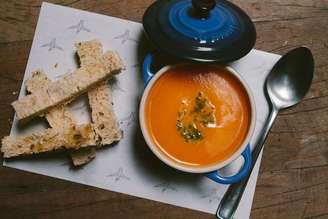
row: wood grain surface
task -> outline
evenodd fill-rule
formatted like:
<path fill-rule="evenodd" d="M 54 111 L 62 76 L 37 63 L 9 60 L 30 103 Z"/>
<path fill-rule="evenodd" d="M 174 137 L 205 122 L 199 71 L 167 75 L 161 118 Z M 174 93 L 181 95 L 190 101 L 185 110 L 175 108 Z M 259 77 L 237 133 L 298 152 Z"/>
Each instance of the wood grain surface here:
<path fill-rule="evenodd" d="M 283 54 L 293 48 L 304 45 L 311 49 L 315 58 L 315 74 L 313 83 L 310 91 L 303 102 L 296 106 L 280 113 L 267 141 L 262 162 L 251 215 L 253 219 L 270 218 L 284 219 L 309 218 L 323 219 L 328 217 L 328 28 L 328 0 L 233 0 L 237 4 L 247 12 L 255 22 L 258 36 L 256 45 L 257 49 Z M 4 167 L 0 167 L 0 218 L 214 218 L 214 216 L 207 214 L 94 188 Z M 10 103 L 16 99 L 20 88 L 40 9 L 41 1 L 35 0 L 1 0 L 0 11 L 0 137 L 8 135 L 14 113 Z M 144 11 L 154 1 L 146 0 L 52 0 L 51 2 L 76 8 L 119 17 L 140 22 Z"/>

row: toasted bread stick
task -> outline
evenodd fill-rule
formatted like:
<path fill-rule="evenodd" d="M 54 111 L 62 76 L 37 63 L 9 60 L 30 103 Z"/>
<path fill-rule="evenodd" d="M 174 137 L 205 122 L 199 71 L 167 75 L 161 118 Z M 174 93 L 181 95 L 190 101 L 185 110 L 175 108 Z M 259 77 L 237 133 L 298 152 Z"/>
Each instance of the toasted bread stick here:
<path fill-rule="evenodd" d="M 60 130 L 71 128 L 76 125 L 74 118 L 66 106 L 62 105 L 54 108 L 49 111 L 45 116 L 49 124 L 53 129 Z M 51 81 L 46 74 L 39 70 L 33 72 L 31 77 L 27 79 L 25 83 L 27 91 L 31 93 L 37 92 L 39 90 L 45 89 L 50 85 Z M 94 147 L 84 148 L 79 150 L 71 151 L 70 155 L 74 166 L 78 166 L 83 165 L 89 162 L 96 157 L 96 152 Z M 92 145 L 96 145 L 96 141 L 92 142 L 91 141 L 87 143 L 92 143 Z"/>
<path fill-rule="evenodd" d="M 83 93 L 86 92 L 101 82 L 107 80 L 112 75 L 120 71 L 123 67 L 121 60 L 116 52 L 106 52 L 101 58 L 97 58 L 93 64 L 83 66 L 80 68 L 58 80 L 50 83 L 46 89 L 39 91 L 21 98 L 13 102 L 12 105 L 16 112 L 17 117 L 19 121 L 25 120 L 25 121 L 42 114 L 48 111 L 55 106 L 66 103 Z M 101 47 L 101 43 L 95 40 L 93 41 Z"/>
<path fill-rule="evenodd" d="M 120 140 L 122 137 L 122 131 L 121 131 L 113 109 L 112 94 L 108 81 L 104 81 L 99 86 L 94 88 L 88 92 L 88 97 L 91 110 L 91 116 L 95 132 L 98 145 L 107 145 Z M 97 61 L 102 55 L 101 47 L 93 41 L 82 43 L 76 45 L 78 54 L 80 58 L 81 67 L 85 66 L 94 65 Z"/>
<path fill-rule="evenodd" d="M 87 123 L 87 125 L 74 126 L 66 129 L 60 130 L 50 128 L 42 132 L 35 133 L 31 135 L 19 137 L 15 136 L 7 136 L 2 139 L 2 145 L 1 150 L 3 153 L 4 158 L 8 158 L 17 156 L 34 154 L 53 151 L 61 149 L 69 149 L 76 150 L 91 145 L 94 140 L 94 132 L 91 125 Z"/>

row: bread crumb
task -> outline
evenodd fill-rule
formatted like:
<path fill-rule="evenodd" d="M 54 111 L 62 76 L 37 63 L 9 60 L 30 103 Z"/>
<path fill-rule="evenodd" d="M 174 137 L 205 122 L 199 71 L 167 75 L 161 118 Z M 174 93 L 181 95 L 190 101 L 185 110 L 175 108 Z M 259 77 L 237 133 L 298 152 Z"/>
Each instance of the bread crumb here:
<path fill-rule="evenodd" d="M 17 91 L 13 91 L 12 94 L 12 95 L 16 95 L 18 92 Z"/>
<path fill-rule="evenodd" d="M 54 66 L 54 68 L 57 68 L 58 67 L 58 63 L 57 62 Z"/>

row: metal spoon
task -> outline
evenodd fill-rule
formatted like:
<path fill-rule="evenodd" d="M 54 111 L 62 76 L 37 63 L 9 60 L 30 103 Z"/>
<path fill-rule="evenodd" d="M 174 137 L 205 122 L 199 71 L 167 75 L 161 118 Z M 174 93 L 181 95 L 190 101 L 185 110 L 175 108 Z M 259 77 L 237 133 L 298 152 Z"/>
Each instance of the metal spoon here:
<path fill-rule="evenodd" d="M 311 51 L 307 48 L 303 47 L 299 47 L 285 54 L 273 67 L 266 80 L 265 87 L 265 91 L 270 107 L 270 113 L 255 145 L 255 147 L 252 153 L 253 159 L 251 170 L 252 170 L 261 151 L 264 143 L 276 117 L 280 109 L 281 110 L 290 107 L 298 103 L 302 100 L 309 89 L 312 81 L 314 68 L 314 60 Z M 216 215 L 218 219 L 231 219 L 237 208 L 251 174 L 239 183 L 237 183 L 230 185 L 219 206 Z"/>

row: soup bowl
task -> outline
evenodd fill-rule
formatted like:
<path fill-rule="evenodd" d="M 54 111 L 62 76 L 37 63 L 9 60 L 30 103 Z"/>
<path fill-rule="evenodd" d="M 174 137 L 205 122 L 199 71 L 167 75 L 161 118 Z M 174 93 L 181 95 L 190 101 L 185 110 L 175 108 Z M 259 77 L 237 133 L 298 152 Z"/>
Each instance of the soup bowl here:
<path fill-rule="evenodd" d="M 206 64 L 184 63 L 165 66 L 155 73 L 152 72 L 150 67 L 153 60 L 153 54 L 149 53 L 146 57 L 143 64 L 143 72 L 145 88 L 141 100 L 139 108 L 139 122 L 144 139 L 151 150 L 159 159 L 172 168 L 185 172 L 205 175 L 216 182 L 224 184 L 230 184 L 238 182 L 248 175 L 252 161 L 251 151 L 249 143 L 255 127 L 256 115 L 255 101 L 250 89 L 242 77 L 231 67 L 212 64 Z M 224 176 L 217 171 L 227 166 L 241 156 L 244 158 L 244 164 L 236 174 L 231 176 Z M 210 87 L 212 83 L 214 87 Z"/>

